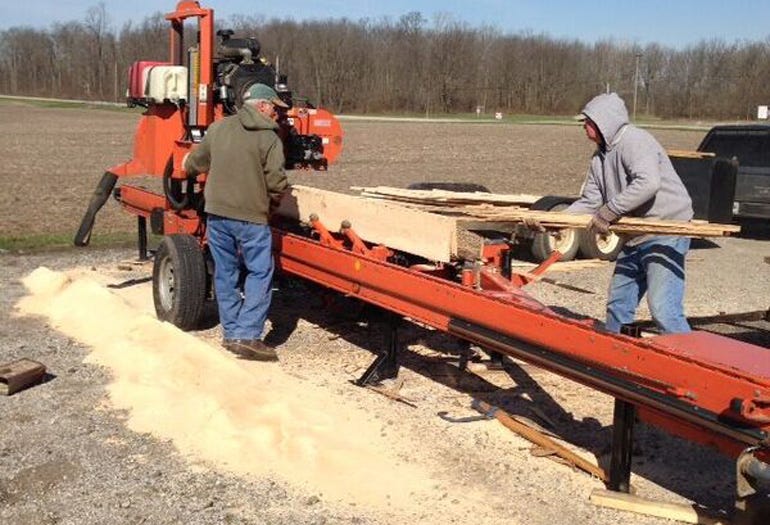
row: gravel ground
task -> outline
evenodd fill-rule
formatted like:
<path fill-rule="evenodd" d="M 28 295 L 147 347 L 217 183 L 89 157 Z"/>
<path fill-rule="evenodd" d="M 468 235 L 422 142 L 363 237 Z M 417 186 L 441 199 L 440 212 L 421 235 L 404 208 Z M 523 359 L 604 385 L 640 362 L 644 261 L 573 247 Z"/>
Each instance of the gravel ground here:
<path fill-rule="evenodd" d="M 46 383 L 0 400 L 0 463 L 0 519 L 11 524 L 66 523 L 365 523 L 432 522 L 409 513 L 347 506 L 275 480 L 222 474 L 212 467 L 181 457 L 171 443 L 126 430 L 125 414 L 110 408 L 107 400 L 108 371 L 82 362 L 89 349 L 49 328 L 43 320 L 13 315 L 13 306 L 25 292 L 18 280 L 40 265 L 56 269 L 89 267 L 120 282 L 147 277 L 148 267 L 129 272 L 116 270 L 118 262 L 134 255 L 126 250 L 89 250 L 22 256 L 0 255 L 4 269 L 0 339 L 4 360 L 27 357 L 46 363 L 51 376 Z M 502 430 L 496 422 L 450 424 L 436 416 L 442 410 L 454 417 L 470 416 L 469 399 L 479 397 L 542 424 L 544 413 L 554 432 L 582 450 L 605 461 L 610 432 L 612 402 L 605 396 L 523 363 L 509 362 L 501 373 L 474 366 L 473 373 L 458 373 L 453 363 L 458 348 L 450 338 L 411 325 L 400 333 L 409 350 L 404 358 L 402 393 L 417 405 L 414 409 L 349 384 L 369 364 L 382 336 L 379 323 L 355 322 L 350 316 L 318 308 L 321 300 L 315 289 L 290 280 L 282 282 L 271 317 L 274 326 L 297 325 L 279 349 L 284 369 L 354 400 L 401 440 L 414 442 L 413 461 L 430 466 L 439 478 L 486 495 L 490 504 L 473 512 L 475 523 L 532 523 L 537 524 L 608 523 L 655 524 L 663 521 L 594 507 L 586 499 L 591 490 L 602 485 L 584 474 L 530 454 L 530 444 Z M 730 460 L 642 425 L 637 434 L 633 482 L 641 495 L 668 501 L 692 501 L 717 509 L 731 506 L 733 467 Z M 687 312 L 692 315 L 767 309 L 766 243 L 729 238 L 718 248 L 693 250 L 689 261 Z M 546 303 L 562 305 L 579 314 L 600 316 L 610 265 L 568 273 L 552 273 L 557 282 L 580 287 L 591 293 L 578 292 L 547 283 L 537 283 L 530 291 Z M 455 499 L 444 502 L 439 494 L 430 504 L 442 508 L 447 523 L 468 523 L 470 515 Z M 742 336 L 770 347 L 768 322 L 741 326 Z M 218 327 L 197 333 L 214 344 L 220 337 Z M 737 260 L 744 261 L 741 272 L 716 272 Z"/>

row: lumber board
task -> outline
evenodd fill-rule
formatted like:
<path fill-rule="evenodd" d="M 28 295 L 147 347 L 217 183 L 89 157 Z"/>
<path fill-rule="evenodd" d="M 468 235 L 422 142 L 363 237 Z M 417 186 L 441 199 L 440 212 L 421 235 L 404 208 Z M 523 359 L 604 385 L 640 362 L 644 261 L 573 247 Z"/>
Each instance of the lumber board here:
<path fill-rule="evenodd" d="M 727 521 L 723 518 L 709 514 L 704 510 L 698 508 L 693 505 L 689 505 L 654 501 L 629 494 L 600 489 L 594 489 L 590 495 L 590 501 L 599 506 L 605 507 L 674 520 L 695 525 L 728 525 Z"/>
<path fill-rule="evenodd" d="M 610 265 L 609 261 L 598 259 L 575 259 L 577 260 L 564 261 L 560 261 L 553 264 L 548 267 L 548 272 L 569 272 L 592 268 L 600 267 Z M 538 264 L 528 262 L 516 261 L 511 265 L 515 268 L 523 269 L 525 271 L 529 271 L 537 267 Z"/>
<path fill-rule="evenodd" d="M 530 205 L 539 200 L 542 196 L 527 194 L 498 194 L 486 192 L 459 192 L 435 189 L 429 190 L 416 190 L 384 186 L 370 187 L 359 187 L 353 186 L 352 190 L 361 192 L 362 196 L 377 198 L 383 198 L 413 202 L 438 203 L 449 205 L 457 205 L 469 203 L 482 203 L 496 205 Z"/>
<path fill-rule="evenodd" d="M 689 158 L 712 158 L 716 157 L 716 154 L 711 152 L 706 152 L 686 150 L 680 150 L 672 149 L 667 151 L 667 153 L 670 157 Z"/>
<path fill-rule="evenodd" d="M 449 262 L 457 255 L 457 222 L 454 218 L 409 208 L 387 201 L 374 201 L 355 196 L 338 193 L 305 186 L 295 185 L 283 199 L 275 214 L 299 221 L 307 222 L 312 214 L 316 214 L 324 226 L 331 231 L 338 231 L 342 222 L 346 220 L 350 222 L 354 231 L 365 241 L 384 245 L 390 248 L 420 256 L 433 261 Z"/>
<path fill-rule="evenodd" d="M 679 235 L 699 237 L 713 237 L 729 235 L 740 231 L 740 225 L 664 220 L 656 220 L 632 217 L 623 217 L 610 226 L 610 230 L 617 233 L 633 235 L 655 234 L 660 235 Z M 522 210 L 507 210 L 485 216 L 484 220 L 519 222 L 523 222 L 525 219 L 537 221 L 547 229 L 585 228 L 591 220 L 591 214 L 573 214 L 562 212 Z M 479 219 L 469 219 L 471 223 Z"/>
<path fill-rule="evenodd" d="M 512 416 L 503 410 L 475 398 L 472 404 L 473 408 L 484 414 L 490 414 L 507 428 L 531 442 L 547 450 L 549 454 L 555 454 L 572 465 L 604 481 L 608 481 L 608 475 L 602 468 L 565 447 L 538 430 Z"/>

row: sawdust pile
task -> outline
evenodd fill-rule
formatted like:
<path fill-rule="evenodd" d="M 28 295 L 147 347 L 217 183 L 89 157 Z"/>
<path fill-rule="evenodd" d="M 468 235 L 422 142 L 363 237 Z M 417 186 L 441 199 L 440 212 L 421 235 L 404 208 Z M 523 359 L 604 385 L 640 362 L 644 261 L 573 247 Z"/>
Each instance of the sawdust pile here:
<path fill-rule="evenodd" d="M 387 443 L 381 435 L 381 424 L 369 414 L 346 403 L 345 398 L 283 373 L 279 365 L 241 361 L 226 352 L 156 319 L 145 299 L 142 306 L 111 291 L 82 271 L 65 274 L 39 267 L 23 281 L 30 293 L 16 306 L 23 315 L 42 315 L 55 328 L 93 349 L 86 360 L 111 369 L 114 379 L 108 390 L 114 408 L 127 410 L 129 428 L 172 441 L 182 454 L 219 469 L 242 475 L 274 476 L 338 501 L 419 511 L 420 500 L 432 499 L 435 482 L 424 468 L 408 461 L 408 444 L 403 442 L 400 453 L 390 434 Z"/>

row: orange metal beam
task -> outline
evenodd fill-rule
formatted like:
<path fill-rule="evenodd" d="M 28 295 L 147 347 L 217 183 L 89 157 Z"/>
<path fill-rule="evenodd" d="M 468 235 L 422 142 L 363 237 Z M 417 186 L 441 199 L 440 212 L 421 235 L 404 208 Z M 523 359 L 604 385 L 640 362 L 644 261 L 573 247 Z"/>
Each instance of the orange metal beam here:
<path fill-rule="evenodd" d="M 769 415 L 765 404 L 755 403 L 751 419 L 735 408 L 735 400 L 766 399 L 770 393 L 770 365 L 740 366 L 726 356 L 749 352 L 756 359 L 768 351 L 724 337 L 696 332 L 692 335 L 664 336 L 641 339 L 596 331 L 592 322 L 569 319 L 555 313 L 522 293 L 520 297 L 510 294 L 506 297 L 427 275 L 280 231 L 275 229 L 274 238 L 278 263 L 283 270 L 377 305 L 438 329 L 453 333 L 453 320 L 461 320 L 576 361 L 606 376 L 628 382 L 678 404 L 691 412 L 696 421 L 699 410 L 714 416 L 708 425 L 682 421 L 657 407 L 646 410 L 657 415 L 656 421 L 676 433 L 710 444 L 731 455 L 766 436 L 770 426 L 763 418 Z M 580 382 L 615 395 L 614 391 L 601 382 L 574 376 Z M 743 437 L 739 436 L 746 427 L 752 431 Z M 707 428 L 723 425 L 723 432 Z M 538 364 L 555 370 L 546 361 Z M 639 404 L 639 399 L 634 397 L 626 400 Z"/>

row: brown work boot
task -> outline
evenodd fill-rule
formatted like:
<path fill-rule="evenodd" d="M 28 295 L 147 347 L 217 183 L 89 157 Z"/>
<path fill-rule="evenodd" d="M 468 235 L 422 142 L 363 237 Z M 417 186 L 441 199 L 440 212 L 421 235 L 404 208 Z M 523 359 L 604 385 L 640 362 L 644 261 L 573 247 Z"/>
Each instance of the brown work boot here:
<path fill-rule="evenodd" d="M 270 347 L 258 339 L 235 339 L 233 340 L 225 340 L 224 346 L 230 351 L 243 359 L 261 361 L 278 361 L 278 356 L 274 349 Z"/>

